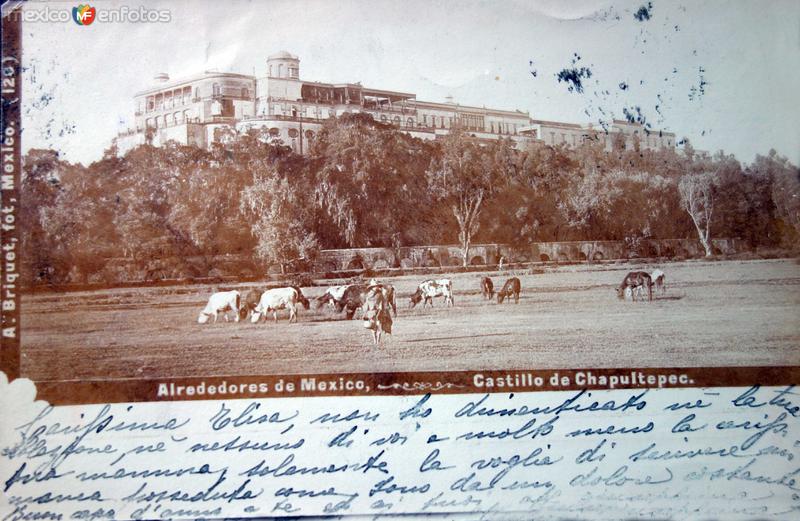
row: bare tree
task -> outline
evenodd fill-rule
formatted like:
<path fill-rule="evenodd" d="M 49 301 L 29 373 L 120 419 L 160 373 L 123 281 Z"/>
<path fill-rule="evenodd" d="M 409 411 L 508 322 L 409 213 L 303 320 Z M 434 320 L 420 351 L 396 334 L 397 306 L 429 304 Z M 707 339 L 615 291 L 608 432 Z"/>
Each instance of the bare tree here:
<path fill-rule="evenodd" d="M 469 252 L 472 240 L 480 225 L 479 218 L 484 204 L 495 192 L 497 188 L 496 184 L 500 174 L 505 173 L 505 166 L 499 160 L 502 156 L 499 151 L 483 148 L 474 140 L 465 135 L 460 129 L 454 128 L 443 141 L 441 158 L 433 160 L 428 171 L 428 181 L 431 191 L 436 198 L 450 207 L 459 227 L 458 240 L 462 250 L 463 266 L 469 265 Z M 498 143 L 496 147 L 508 147 L 508 143 Z"/>
<path fill-rule="evenodd" d="M 251 231 L 257 241 L 254 253 L 260 259 L 271 264 L 280 264 L 282 274 L 295 262 L 313 260 L 319 249 L 318 240 L 308 224 L 310 220 L 307 210 L 310 206 L 302 197 L 304 191 L 296 186 L 273 170 L 254 174 L 253 184 L 244 188 L 241 193 L 240 211 L 250 224 Z"/>
<path fill-rule="evenodd" d="M 710 257 L 712 253 L 710 234 L 711 225 L 714 207 L 714 200 L 715 182 L 713 174 L 709 173 L 683 175 L 678 185 L 682 208 L 688 212 L 696 228 L 701 243 L 705 250 L 706 257 Z"/>

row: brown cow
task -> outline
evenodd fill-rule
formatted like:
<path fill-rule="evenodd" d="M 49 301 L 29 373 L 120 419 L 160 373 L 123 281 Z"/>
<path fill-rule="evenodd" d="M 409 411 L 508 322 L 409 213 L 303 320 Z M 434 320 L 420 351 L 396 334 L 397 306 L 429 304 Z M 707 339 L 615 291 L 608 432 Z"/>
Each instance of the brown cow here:
<path fill-rule="evenodd" d="M 624 300 L 626 292 L 630 287 L 632 300 L 636 301 L 636 296 L 641 288 L 647 289 L 649 301 L 652 301 L 653 283 L 649 273 L 640 271 L 629 272 L 616 290 L 619 299 Z"/>
<path fill-rule="evenodd" d="M 392 329 L 392 319 L 389 309 L 390 305 L 388 300 L 390 293 L 393 294 L 393 287 L 391 291 L 386 286 L 380 285 L 369 286 L 364 296 L 363 309 L 364 310 L 363 319 L 365 328 L 372 330 L 374 343 L 375 345 L 379 345 L 381 341 L 381 336 L 383 332 L 391 335 Z"/>
<path fill-rule="evenodd" d="M 483 297 L 491 301 L 494 296 L 494 289 L 492 280 L 488 276 L 484 276 L 481 280 L 481 289 Z"/>
<path fill-rule="evenodd" d="M 519 296 L 521 291 L 521 285 L 520 281 L 517 277 L 513 277 L 508 279 L 502 288 L 497 294 L 497 299 L 499 304 L 503 303 L 504 299 L 507 297 L 511 297 L 513 296 L 515 300 L 515 304 L 518 304 L 519 300 Z"/>

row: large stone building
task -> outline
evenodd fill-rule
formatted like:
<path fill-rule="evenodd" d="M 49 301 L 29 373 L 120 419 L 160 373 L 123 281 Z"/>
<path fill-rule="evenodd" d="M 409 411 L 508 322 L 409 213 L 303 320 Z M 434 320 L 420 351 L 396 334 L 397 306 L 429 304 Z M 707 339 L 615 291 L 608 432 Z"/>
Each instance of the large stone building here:
<path fill-rule="evenodd" d="M 535 120 L 526 112 L 460 105 L 450 100 L 444 103 L 417 100 L 415 94 L 363 87 L 360 83 L 334 84 L 300 80 L 300 60 L 286 51 L 268 57 L 262 76 L 207 71 L 192 77 L 172 80 L 164 73 L 155 75 L 155 85 L 135 95 L 135 127 L 119 134 L 115 141 L 120 155 L 146 142 L 159 146 L 171 140 L 207 148 L 229 130 L 244 131 L 253 128 L 262 128 L 300 153 L 307 152 L 308 145 L 325 120 L 347 113 L 361 112 L 419 138 L 434 139 L 447 134 L 453 125 L 459 125 L 478 139 L 510 138 L 519 145 L 536 140 L 552 145 L 575 146 L 587 139 L 602 139 L 610 149 L 613 133 L 624 137 L 627 145 L 632 147 L 637 134 L 642 148 L 672 147 L 675 143 L 674 134 L 652 131 L 645 133 L 641 125 L 615 120 L 606 132 L 598 132 L 590 126 Z"/>

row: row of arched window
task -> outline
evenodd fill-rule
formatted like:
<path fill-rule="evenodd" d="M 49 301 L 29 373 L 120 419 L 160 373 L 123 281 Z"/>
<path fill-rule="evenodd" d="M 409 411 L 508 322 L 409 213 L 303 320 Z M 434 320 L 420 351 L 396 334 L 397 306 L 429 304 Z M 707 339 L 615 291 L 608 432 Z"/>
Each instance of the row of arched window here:
<path fill-rule="evenodd" d="M 145 119 L 145 124 L 146 128 L 163 128 L 182 124 L 190 119 L 189 110 L 183 110 L 185 111 L 180 111 L 157 116 Z"/>
<path fill-rule="evenodd" d="M 187 86 L 181 89 L 177 89 L 167 92 L 160 93 L 146 98 L 145 105 L 146 112 L 159 111 L 173 108 L 177 106 L 186 105 L 191 102 L 191 88 Z M 137 111 L 142 112 L 142 107 L 139 106 Z"/>
<path fill-rule="evenodd" d="M 195 86 L 194 88 L 188 86 L 183 88 L 148 96 L 144 102 L 146 112 L 150 112 L 166 110 L 176 107 L 190 104 L 193 99 L 199 99 L 199 87 Z M 220 97 L 222 94 L 221 84 L 217 83 L 212 83 L 212 97 Z M 251 90 L 247 87 L 241 87 L 239 93 L 241 98 L 246 99 L 251 99 Z M 137 108 L 138 112 L 142 112 L 141 100 Z"/>

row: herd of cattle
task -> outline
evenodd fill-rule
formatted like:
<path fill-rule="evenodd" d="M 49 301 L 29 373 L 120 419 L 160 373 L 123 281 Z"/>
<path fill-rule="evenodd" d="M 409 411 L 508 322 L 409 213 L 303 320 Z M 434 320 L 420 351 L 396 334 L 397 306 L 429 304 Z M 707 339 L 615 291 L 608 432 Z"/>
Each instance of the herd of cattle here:
<path fill-rule="evenodd" d="M 299 306 L 310 310 L 310 302 L 297 285 L 259 291 L 254 289 L 245 294 L 244 299 L 238 290 L 216 292 L 210 297 L 197 322 L 205 325 L 212 317 L 215 323 L 220 312 L 228 322 L 228 312 L 233 312 L 235 323 L 249 318 L 252 323 L 257 323 L 270 312 L 277 323 L 277 312 L 286 309 L 289 313 L 289 323 L 297 322 L 297 311 Z M 364 327 L 372 331 L 374 344 L 380 344 L 382 332 L 391 334 L 393 321 L 392 316 L 397 317 L 396 291 L 392 285 L 380 283 L 374 279 L 365 284 L 348 284 L 328 288 L 322 296 L 316 298 L 316 307 L 319 308 L 327 304 L 338 313 L 344 312 L 350 321 L 361 308 Z M 650 273 L 639 271 L 628 273 L 616 291 L 619 299 L 643 299 L 645 290 L 650 301 L 653 295 L 653 287 L 665 292 L 665 275 L 660 269 Z M 429 303 L 432 308 L 435 297 L 443 297 L 445 306 L 454 306 L 452 283 L 449 279 L 429 280 L 421 282 L 410 298 L 409 307 L 413 308 L 422 301 L 423 310 Z M 508 279 L 496 295 L 499 304 L 512 297 L 517 304 L 522 290 L 519 278 L 513 277 Z M 483 276 L 480 285 L 484 299 L 491 300 L 495 297 L 494 285 L 490 277 Z"/>

